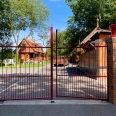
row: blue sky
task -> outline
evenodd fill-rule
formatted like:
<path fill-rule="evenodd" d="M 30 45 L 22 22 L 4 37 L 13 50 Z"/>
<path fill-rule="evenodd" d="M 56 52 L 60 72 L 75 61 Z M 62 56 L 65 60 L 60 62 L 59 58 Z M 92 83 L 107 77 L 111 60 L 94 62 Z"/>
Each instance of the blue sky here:
<path fill-rule="evenodd" d="M 50 20 L 51 18 L 50 22 L 50 26 L 52 23 L 52 25 L 55 31 L 55 29 L 65 30 L 67 27 L 67 20 L 70 18 L 68 17 L 73 15 L 72 14 L 70 7 L 66 4 L 65 0 L 44 0 L 44 1 L 49 9 L 50 9 Z"/>
<path fill-rule="evenodd" d="M 72 14 L 70 7 L 66 4 L 65 0 L 43 0 L 43 1 L 45 4 L 50 10 L 50 21 L 48 25 L 51 26 L 52 25 L 54 29 L 55 32 L 55 29 L 65 30 L 67 27 L 67 20 L 70 18 L 68 17 L 73 15 Z M 28 30 L 27 33 L 24 34 L 23 31 L 21 36 L 23 36 L 23 37 L 27 35 L 28 35 Z"/>
<path fill-rule="evenodd" d="M 66 4 L 65 0 L 43 0 L 43 1 L 45 4 L 50 10 L 50 22 L 48 24 L 49 28 L 52 24 L 54 31 L 54 33 L 56 29 L 59 29 L 61 31 L 66 29 L 67 27 L 67 22 L 69 18 L 69 16 L 72 16 L 72 13 L 70 7 Z M 24 31 L 26 32 L 22 31 L 21 30 L 20 36 L 20 40 L 21 40 L 29 34 L 29 30 Z M 36 39 L 38 38 L 36 33 L 33 37 Z M 30 38 L 32 38 L 31 36 Z M 41 43 L 40 41 L 39 43 Z"/>

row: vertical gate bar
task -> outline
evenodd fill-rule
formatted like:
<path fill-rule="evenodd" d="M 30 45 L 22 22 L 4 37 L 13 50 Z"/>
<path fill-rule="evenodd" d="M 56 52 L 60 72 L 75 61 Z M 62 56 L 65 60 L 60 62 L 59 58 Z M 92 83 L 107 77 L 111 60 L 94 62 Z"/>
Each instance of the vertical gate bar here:
<path fill-rule="evenodd" d="M 30 78 L 29 85 L 31 81 L 31 84 L 32 86 L 30 86 L 30 99 L 34 98 L 33 82 L 34 83 L 35 75 L 34 75 L 34 63 L 33 63 L 33 76 L 32 77 L 30 76 L 30 66 L 29 66 L 29 73 L 28 73 L 28 76 Z M 29 65 L 29 63 L 28 64 Z M 35 56 L 34 56 L 35 57 Z M 35 60 L 35 59 L 34 60 Z M 33 78 L 32 78 L 33 77 Z"/>
<path fill-rule="evenodd" d="M 11 75 L 9 75 L 10 80 L 12 77 L 14 80 L 13 76 L 12 67 L 11 68 Z M 11 58 L 13 56 L 12 52 L 11 54 Z M 12 97 L 12 93 L 11 94 L 11 99 Z M 13 47 L 9 48 L 12 49 L 12 48 Z M 12 91 L 12 87 L 11 90 Z M 11 64 L 11 66 L 12 66 L 12 65 Z"/>
<path fill-rule="evenodd" d="M 101 92 L 100 87 L 100 83 L 99 85 L 100 81 L 102 82 L 102 80 L 99 80 L 103 77 L 100 76 L 100 67 L 102 71 L 102 61 L 103 63 L 102 59 L 104 58 L 101 58 L 102 54 L 101 56 L 102 51 L 102 47 L 99 43 L 98 45 L 99 49 L 99 57 L 98 55 L 99 59 L 99 66 L 98 70 L 99 68 L 98 77 L 98 94 L 97 99 L 100 99 L 100 90 Z"/>
<path fill-rule="evenodd" d="M 90 63 L 92 63 L 90 62 L 91 56 L 90 56 L 90 52 L 89 52 L 88 56 L 89 55 L 89 71 L 90 71 L 89 73 L 89 76 L 91 78 L 91 64 Z M 91 47 L 88 47 L 89 51 L 90 51 Z M 91 82 L 89 81 L 89 86 Z M 88 80 L 89 80 L 89 79 Z"/>
<path fill-rule="evenodd" d="M 42 58 L 41 61 L 41 69 L 42 67 L 41 72 L 42 84 L 42 90 L 43 90 L 44 86 L 43 81 L 43 67 Z M 42 92 L 42 98 L 44 98 L 44 94 L 43 91 Z"/>
<path fill-rule="evenodd" d="M 29 85 L 30 77 L 28 77 L 27 64 L 28 64 L 28 62 L 27 63 L 25 63 L 25 73 L 28 78 L 27 79 L 27 85 L 28 85 L 28 88 L 27 91 L 29 91 L 27 92 L 29 94 L 27 95 L 26 99 L 30 99 L 30 85 Z M 27 46 L 27 49 L 29 49 L 29 52 L 31 47 L 31 46 L 29 47 Z M 27 53 L 27 50 L 25 49 L 25 53 Z M 26 57 L 26 59 L 25 59 L 27 61 L 27 56 L 25 56 Z M 33 73 L 32 73 L 32 76 L 33 76 Z M 32 71 L 32 72 L 34 72 Z M 33 67 L 32 67 L 33 68 Z M 33 69 L 32 69 L 33 70 Z"/>
<path fill-rule="evenodd" d="M 27 98 L 28 99 L 30 99 L 31 98 L 31 94 L 32 94 L 30 91 L 31 91 L 31 87 L 29 83 L 30 83 L 31 79 L 30 75 L 29 77 L 30 71 L 30 66 L 29 68 L 29 72 L 28 74 L 27 68 L 28 66 L 27 65 L 29 65 L 28 62 L 28 57 L 30 56 L 26 56 L 27 63 L 24 64 L 27 64 L 25 66 L 27 67 L 25 69 L 27 73 L 26 74 L 27 78 L 28 76 L 27 80 L 27 83 L 29 90 L 29 98 L 28 98 L 28 95 Z M 29 48 L 29 53 L 30 53 L 30 47 L 32 50 L 32 46 L 28 47 L 27 48 L 28 50 Z M 34 69 L 32 65 L 33 70 L 32 68 L 33 72 L 32 70 L 32 77 L 33 75 Z M 25 53 L 26 51 L 26 50 L 25 48 Z M 31 81 L 31 83 L 32 83 L 32 82 Z M 28 55 L 29 55 L 29 54 L 28 54 Z"/>
<path fill-rule="evenodd" d="M 83 76 L 80 75 L 82 75 L 81 72 L 81 67 L 80 69 L 82 58 L 81 60 L 81 55 L 79 55 L 79 71 L 78 80 L 82 80 L 81 79 L 81 76 L 83 79 Z M 77 85 L 77 89 L 81 88 L 80 87 L 80 83 L 81 82 L 77 81 L 78 82 Z M 80 54 L 82 51 L 81 50 L 83 49 L 81 45 L 80 47 L 77 48 L 80 49 Z M 79 96 L 79 92 L 78 91 L 76 97 Z"/>
<path fill-rule="evenodd" d="M 96 50 L 96 45 L 93 53 L 93 74 L 94 76 L 95 75 L 95 77 L 93 76 L 94 77 L 92 78 L 95 79 L 96 79 L 96 70 L 95 72 L 96 68 L 96 56 L 95 58 Z M 95 86 L 94 85 L 94 80 L 93 81 L 93 83 L 92 84 L 94 89 Z M 94 95 L 94 90 L 93 88 L 93 95 Z"/>
<path fill-rule="evenodd" d="M 99 70 L 99 64 L 100 60 L 99 59 L 99 54 L 100 48 L 97 44 L 97 64 L 98 62 L 97 67 Z M 98 70 L 97 72 L 97 77 L 98 83 L 99 81 L 98 78 L 99 80 Z M 97 93 L 96 95 L 98 95 L 99 87 L 98 85 L 97 90 L 96 94 Z"/>
<path fill-rule="evenodd" d="M 95 74 L 94 73 L 94 51 L 93 49 L 92 60 L 92 67 L 91 65 L 92 69 L 92 78 L 94 78 Z M 94 87 L 93 81 L 92 79 L 92 83 L 91 83 Z M 93 91 L 91 91 L 92 95 L 93 95 Z M 92 96 L 92 97 L 93 97 L 94 96 Z"/>
<path fill-rule="evenodd" d="M 50 38 L 51 50 L 51 99 L 53 99 L 53 27 L 50 27 Z"/>
<path fill-rule="evenodd" d="M 103 71 L 104 73 L 104 65 L 105 67 L 104 62 L 104 46 L 102 46 L 102 61 L 101 66 L 102 64 L 102 70 L 101 68 L 102 72 L 100 70 L 100 77 L 102 81 L 102 86 L 104 82 L 104 81 L 103 77 L 104 79 Z M 104 98 L 102 96 L 104 95 L 101 94 L 103 91 L 103 89 L 101 87 L 100 85 L 101 91 L 100 89 L 100 99 Z"/>
<path fill-rule="evenodd" d="M 20 77 L 19 77 L 21 80 L 21 62 L 19 65 L 20 70 L 19 68 L 20 72 Z M 20 55 L 18 55 L 18 59 L 20 59 Z M 19 48 L 20 50 L 20 47 Z M 19 54 L 19 53 L 18 52 L 18 54 Z M 23 98 L 24 100 L 24 97 Z"/>
<path fill-rule="evenodd" d="M 108 60 L 109 62 L 109 55 L 108 48 L 108 44 L 106 48 L 107 50 L 107 78 L 106 76 L 107 80 L 107 99 L 109 103 L 109 79 L 108 77 L 109 73 L 108 75 L 109 70 L 108 66 L 109 68 Z"/>
<path fill-rule="evenodd" d="M 108 75 L 107 71 L 108 73 L 107 64 L 108 66 L 107 62 L 108 58 L 107 57 L 107 46 L 105 44 L 105 60 L 106 64 L 105 62 L 106 70 L 106 98 L 104 99 L 108 99 L 108 95 L 107 97 L 108 93 L 107 89 L 108 91 L 108 82 L 107 84 L 108 79 Z"/>
<path fill-rule="evenodd" d="M 100 67 L 99 73 L 99 77 L 101 82 L 98 83 L 102 83 L 103 86 L 103 45 L 102 47 L 100 44 L 101 50 L 101 52 L 102 54 L 99 55 L 100 59 L 100 65 L 99 69 Z M 99 85 L 99 94 L 98 99 L 101 99 L 101 93 L 102 89 L 101 91 L 101 85 Z M 100 57 L 101 55 L 102 57 Z"/>
<path fill-rule="evenodd" d="M 105 46 L 105 59 L 104 63 L 106 64 L 104 64 L 106 68 L 105 81 L 106 88 L 105 93 L 106 91 L 106 97 L 103 99 L 107 99 L 107 54 L 106 49 L 107 51 L 106 43 Z"/>
<path fill-rule="evenodd" d="M 3 63 L 2 66 L 2 77 L 4 83 L 4 79 L 3 68 Z M 3 45 L 2 47 L 2 62 L 3 60 Z M 5 99 L 1 97 L 3 101 Z M 4 97 L 4 92 L 3 95 Z M 3 88 L 4 88 L 4 87 L 3 86 Z"/>
<path fill-rule="evenodd" d="M 7 84 L 8 86 L 7 81 L 7 66 L 6 69 L 6 76 L 5 74 L 6 80 L 6 87 L 4 88 L 7 88 Z M 6 93 L 5 97 L 6 95 L 6 101 L 8 99 L 7 96 L 7 89 L 5 93 Z"/>
<path fill-rule="evenodd" d="M 84 65 L 85 68 L 86 61 L 86 57 L 82 58 L 84 59 L 81 58 L 81 65 Z M 82 97 L 86 97 L 86 93 L 85 96 L 84 94 Z M 87 89 L 85 87 L 85 94 Z M 81 79 L 84 79 L 82 78 L 84 77 L 80 76 Z M 81 71 L 80 73 L 83 75 Z M 85 49 L 85 47 L 82 48 Z M 85 78 L 84 76 L 85 80 L 87 77 Z M 83 62 L 85 63 L 82 63 Z"/>
<path fill-rule="evenodd" d="M 95 79 L 97 79 L 97 75 L 96 71 L 97 67 L 97 61 L 96 63 L 97 59 L 96 56 L 97 52 L 97 48 L 95 44 L 95 51 L 94 56 L 94 60 L 95 68 L 94 66 L 95 75 L 96 75 Z M 93 84 L 94 86 L 92 87 L 95 88 L 95 82 L 93 80 Z M 95 92 L 93 88 L 93 94 L 94 96 Z"/>
<path fill-rule="evenodd" d="M 99 49 L 97 43 L 96 46 L 96 70 L 97 74 L 96 72 L 97 77 L 96 75 L 96 81 L 98 78 L 98 74 L 97 70 L 99 65 L 99 61 L 98 57 L 99 51 L 98 53 Z M 97 90 L 98 92 L 98 88 L 96 88 L 96 92 Z M 97 96 L 97 92 L 96 93 Z"/>
<path fill-rule="evenodd" d="M 57 57 L 58 53 L 57 49 L 58 43 L 58 30 L 56 28 L 56 98 L 58 95 L 58 87 L 57 83 L 58 85 L 57 80 L 57 59 L 58 55 Z"/>
<path fill-rule="evenodd" d="M 41 73 L 42 82 L 42 91 L 43 89 L 44 86 L 43 81 L 43 75 Z M 42 93 L 42 98 L 44 98 L 43 90 Z"/>

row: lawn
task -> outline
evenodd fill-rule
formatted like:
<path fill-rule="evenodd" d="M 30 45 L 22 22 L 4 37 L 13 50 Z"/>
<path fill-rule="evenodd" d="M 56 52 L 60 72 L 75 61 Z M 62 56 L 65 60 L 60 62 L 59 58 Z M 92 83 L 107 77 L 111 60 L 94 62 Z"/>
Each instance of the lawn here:
<path fill-rule="evenodd" d="M 16 66 L 17 65 L 13 66 L 15 65 L 9 65 L 5 67 L 4 65 L 2 66 L 0 66 L 0 70 L 2 68 L 25 68 L 38 67 L 42 67 L 48 64 L 50 64 L 50 61 L 46 61 L 48 62 L 36 63 L 20 63 Z"/>

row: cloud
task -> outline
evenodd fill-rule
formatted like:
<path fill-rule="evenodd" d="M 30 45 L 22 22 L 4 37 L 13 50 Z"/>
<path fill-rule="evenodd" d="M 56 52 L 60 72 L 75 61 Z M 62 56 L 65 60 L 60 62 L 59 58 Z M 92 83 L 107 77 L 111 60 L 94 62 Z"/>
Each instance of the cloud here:
<path fill-rule="evenodd" d="M 52 2 L 57 2 L 61 0 L 48 0 Z"/>

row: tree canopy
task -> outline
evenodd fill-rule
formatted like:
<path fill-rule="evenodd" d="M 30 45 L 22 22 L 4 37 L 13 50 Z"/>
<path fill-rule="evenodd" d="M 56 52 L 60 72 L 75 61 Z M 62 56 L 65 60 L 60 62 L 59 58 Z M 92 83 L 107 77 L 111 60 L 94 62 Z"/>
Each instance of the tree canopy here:
<path fill-rule="evenodd" d="M 46 32 L 48 28 L 46 24 L 49 19 L 49 10 L 46 6 L 42 0 L 2 0 L 4 1 L 0 1 L 0 41 L 1 45 L 8 45 L 8 43 L 11 44 L 10 40 L 11 36 L 13 37 L 16 45 L 18 45 L 19 39 L 19 34 L 21 30 L 25 30 L 24 31 L 28 28 L 30 31 L 29 35 L 27 37 L 31 35 L 34 32 L 38 33 L 39 36 L 41 36 L 46 33 Z"/>
<path fill-rule="evenodd" d="M 18 45 L 18 41 L 19 33 L 21 30 L 26 30 L 28 27 L 30 30 L 30 34 L 28 35 L 32 34 L 33 31 L 38 30 L 37 32 L 40 34 L 39 32 L 43 33 L 42 32 L 44 29 L 45 31 L 47 27 L 46 23 L 49 19 L 49 11 L 47 7 L 45 5 L 41 0 L 9 0 L 10 2 L 10 11 L 8 15 L 9 21 L 10 22 L 9 25 L 11 28 L 11 34 L 13 35 L 16 45 Z"/>
<path fill-rule="evenodd" d="M 10 41 L 11 33 L 10 34 L 11 27 L 9 25 L 8 14 L 10 10 L 9 0 L 2 0 L 4 1 L 0 1 L 0 46 L 11 45 L 12 43 L 11 39 Z"/>
<path fill-rule="evenodd" d="M 109 25 L 115 21 L 116 17 L 116 0 L 66 0 L 67 5 L 69 5 L 73 13 L 73 15 L 68 21 L 68 33 L 71 33 L 68 35 L 71 39 L 70 41 L 74 40 L 73 41 L 74 43 L 80 40 L 82 41 L 97 25 L 97 20 L 99 23 L 100 28 L 109 29 Z"/>
<path fill-rule="evenodd" d="M 67 43 L 69 38 L 66 38 L 66 30 L 62 31 L 57 30 L 57 33 L 55 32 L 53 33 L 53 55 L 55 57 L 56 56 L 56 44 L 57 44 L 57 53 L 58 53 L 58 55 L 62 56 L 61 55 L 67 55 L 68 52 L 69 50 L 69 49 L 66 49 L 66 47 L 68 47 L 67 45 L 69 44 Z M 50 49 L 49 48 L 47 50 L 48 55 L 50 55 L 51 53 L 50 53 Z M 49 40 L 47 41 L 47 46 L 50 46 L 50 43 L 49 43 L 50 42 Z M 56 41 L 56 36 L 57 36 L 57 41 Z M 57 42 L 57 43 L 56 43 Z"/>

